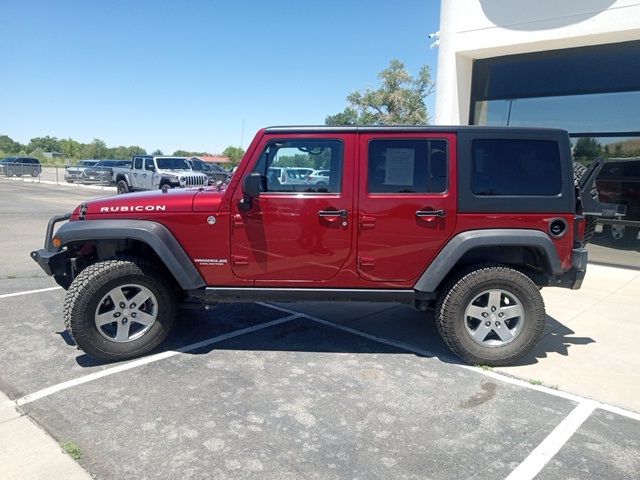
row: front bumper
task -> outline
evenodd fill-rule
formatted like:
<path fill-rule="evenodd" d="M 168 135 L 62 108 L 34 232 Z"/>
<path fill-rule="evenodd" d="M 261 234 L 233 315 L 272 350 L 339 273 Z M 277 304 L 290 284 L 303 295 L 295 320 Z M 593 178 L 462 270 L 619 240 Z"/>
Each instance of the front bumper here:
<path fill-rule="evenodd" d="M 66 252 L 60 250 L 53 246 L 52 242 L 54 229 L 56 224 L 70 219 L 71 213 L 52 217 L 48 223 L 47 229 L 45 235 L 44 248 L 30 253 L 31 258 L 44 270 L 47 275 L 62 275 L 66 273 L 67 269 L 66 256 Z"/>

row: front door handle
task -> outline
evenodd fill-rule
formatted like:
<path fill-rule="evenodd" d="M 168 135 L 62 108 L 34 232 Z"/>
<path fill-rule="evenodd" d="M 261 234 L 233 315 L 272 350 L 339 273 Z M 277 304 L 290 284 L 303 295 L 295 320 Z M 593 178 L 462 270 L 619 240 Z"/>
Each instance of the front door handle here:
<path fill-rule="evenodd" d="M 446 211 L 445 211 L 441 209 L 439 210 L 420 210 L 415 212 L 416 217 L 435 217 L 444 218 L 446 215 Z"/>
<path fill-rule="evenodd" d="M 345 210 L 322 210 L 318 211 L 318 216 L 323 218 L 330 217 L 336 217 L 347 218 L 348 214 L 349 213 Z"/>

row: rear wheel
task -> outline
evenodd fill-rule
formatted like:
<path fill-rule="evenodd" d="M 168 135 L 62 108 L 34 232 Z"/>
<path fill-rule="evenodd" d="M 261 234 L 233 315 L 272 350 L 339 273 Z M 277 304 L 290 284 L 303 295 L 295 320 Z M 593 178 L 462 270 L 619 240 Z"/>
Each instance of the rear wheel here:
<path fill-rule="evenodd" d="M 161 272 L 143 260 L 135 258 L 121 258 L 98 262 L 84 269 L 73 281 L 66 295 L 64 310 L 65 324 L 79 347 L 90 356 L 103 360 L 123 360 L 146 354 L 158 346 L 164 339 L 174 324 L 175 310 L 175 291 L 166 287 L 172 283 Z"/>
<path fill-rule="evenodd" d="M 128 185 L 126 181 L 124 180 L 119 180 L 117 184 L 117 193 L 120 194 L 124 194 L 129 192 L 130 190 Z"/>
<path fill-rule="evenodd" d="M 545 311 L 543 299 L 536 285 L 525 275 L 511 268 L 500 266 L 477 266 L 458 275 L 445 286 L 436 306 L 436 318 L 439 331 L 444 341 L 460 358 L 472 364 L 495 366 L 509 365 L 527 354 L 541 337 L 545 322 Z"/>
<path fill-rule="evenodd" d="M 38 171 L 37 169 L 33 169 L 31 172 L 31 176 L 33 177 L 37 177 L 38 175 Z"/>

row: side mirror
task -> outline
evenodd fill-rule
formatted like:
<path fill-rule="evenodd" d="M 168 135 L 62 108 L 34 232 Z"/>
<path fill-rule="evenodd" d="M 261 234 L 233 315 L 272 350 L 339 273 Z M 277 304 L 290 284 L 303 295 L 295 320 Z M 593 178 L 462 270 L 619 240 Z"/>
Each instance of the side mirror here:
<path fill-rule="evenodd" d="M 262 185 L 262 177 L 258 172 L 253 172 L 248 175 L 244 177 L 243 184 L 243 193 L 245 198 L 250 199 L 260 196 Z"/>
<path fill-rule="evenodd" d="M 253 172 L 243 178 L 243 193 L 244 197 L 241 202 L 240 206 L 243 210 L 247 210 L 251 208 L 253 198 L 258 198 L 262 189 L 262 177 L 258 172 Z"/>

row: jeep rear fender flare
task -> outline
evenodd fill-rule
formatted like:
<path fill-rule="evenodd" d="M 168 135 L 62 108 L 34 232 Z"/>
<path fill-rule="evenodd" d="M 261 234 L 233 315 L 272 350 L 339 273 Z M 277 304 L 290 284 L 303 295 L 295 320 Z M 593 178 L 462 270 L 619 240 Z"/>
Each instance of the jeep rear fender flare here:
<path fill-rule="evenodd" d="M 113 240 L 130 239 L 142 242 L 149 246 L 158 256 L 183 290 L 193 290 L 205 287 L 205 283 L 202 277 L 187 254 L 171 232 L 163 225 L 152 221 L 138 220 L 88 220 L 69 222 L 63 225 L 56 231 L 55 236 L 60 239 L 63 246 L 73 242 L 79 242 L 97 240 Z"/>
<path fill-rule="evenodd" d="M 543 253 L 548 267 L 554 276 L 559 276 L 564 272 L 554 244 L 547 234 L 539 230 L 523 229 L 488 229 L 486 230 L 474 230 L 463 232 L 453 237 L 438 254 L 414 285 L 414 290 L 422 292 L 434 292 L 464 255 L 473 249 L 481 247 L 531 247 Z"/>

